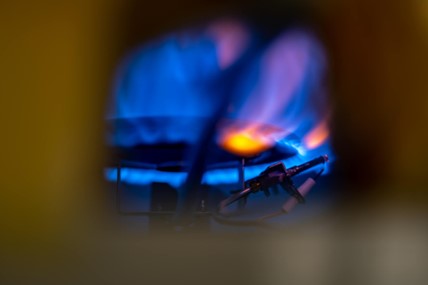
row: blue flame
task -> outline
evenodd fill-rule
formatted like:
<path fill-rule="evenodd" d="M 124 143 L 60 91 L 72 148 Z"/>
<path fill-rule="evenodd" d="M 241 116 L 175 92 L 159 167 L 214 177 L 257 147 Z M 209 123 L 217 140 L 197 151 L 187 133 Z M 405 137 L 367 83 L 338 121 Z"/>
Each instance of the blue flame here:
<path fill-rule="evenodd" d="M 143 143 L 153 144 L 163 142 L 169 143 L 178 142 L 195 142 L 200 135 L 204 119 L 212 116 L 214 103 L 218 99 L 222 86 L 221 78 L 223 70 L 237 61 L 247 46 L 248 36 L 245 26 L 237 22 L 225 21 L 218 21 L 202 29 L 191 30 L 171 34 L 146 45 L 132 53 L 124 60 L 118 70 L 113 88 L 112 100 L 109 105 L 107 116 L 110 120 L 121 119 L 137 125 L 128 132 L 116 128 L 108 137 L 108 142 L 115 146 L 131 146 Z M 160 124 L 153 126 L 153 118 L 167 118 Z"/>
<path fill-rule="evenodd" d="M 327 153 L 332 160 L 333 154 L 329 141 L 328 121 L 331 111 L 325 84 L 327 60 L 321 45 L 310 32 L 299 29 L 290 30 L 281 34 L 275 39 L 259 48 L 254 46 L 256 35 L 238 21 L 217 21 L 203 28 L 174 33 L 152 42 L 135 51 L 124 60 L 117 73 L 107 117 L 111 121 L 122 120 L 128 124 L 117 124 L 108 135 L 108 144 L 121 147 L 130 147 L 140 144 L 174 143 L 179 142 L 196 143 L 204 127 L 204 119 L 213 116 L 215 102 L 224 88 L 229 88 L 234 95 L 224 117 L 228 123 L 222 124 L 217 134 L 220 139 L 226 132 L 255 127 L 263 135 L 273 140 L 277 147 L 293 147 L 297 154 L 283 162 L 289 167 Z M 175 173 L 127 168 L 122 168 L 122 182 L 144 184 L 155 182 L 165 182 L 177 187 L 185 181 L 187 173 Z M 202 181 L 209 185 L 237 183 L 238 178 L 237 169 L 207 170 Z M 232 84 L 223 81 L 226 70 L 237 64 L 241 65 L 240 72 Z M 246 167 L 245 178 L 255 177 L 268 165 Z M 106 180 L 116 181 L 116 169 L 110 168 L 105 171 Z M 253 55 L 242 62 L 243 54 L 249 51 Z M 266 132 L 266 126 L 274 126 L 273 131 Z"/>
<path fill-rule="evenodd" d="M 302 139 L 321 121 L 329 115 L 330 109 L 325 88 L 325 75 L 327 66 L 326 57 L 320 43 L 308 32 L 301 30 L 292 30 L 282 34 L 256 55 L 243 74 L 237 88 L 237 92 L 241 101 L 237 103 L 238 107 L 229 113 L 229 117 L 238 121 L 246 121 L 252 124 L 257 123 L 273 125 L 283 130 L 278 134 L 272 134 L 275 140 L 282 139 L 291 134 L 295 137 Z"/>

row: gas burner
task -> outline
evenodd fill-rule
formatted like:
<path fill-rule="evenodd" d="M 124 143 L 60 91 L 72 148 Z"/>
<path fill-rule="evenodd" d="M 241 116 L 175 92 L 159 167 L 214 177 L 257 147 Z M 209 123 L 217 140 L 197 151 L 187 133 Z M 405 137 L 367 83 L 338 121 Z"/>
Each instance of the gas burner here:
<path fill-rule="evenodd" d="M 117 175 L 116 204 L 117 208 L 119 214 L 124 215 L 163 216 L 163 222 L 167 221 L 169 226 L 191 226 L 197 217 L 211 217 L 221 224 L 232 224 L 236 226 L 266 226 L 265 221 L 267 219 L 288 213 L 299 203 L 305 203 L 304 198 L 315 184 L 315 182 L 324 170 L 324 168 L 313 177 L 309 177 L 298 189 L 293 182 L 292 177 L 321 164 L 328 163 L 328 156 L 324 155 L 307 162 L 287 169 L 282 162 L 274 163 L 268 167 L 257 176 L 242 182 L 244 189 L 232 191 L 232 195 L 219 201 L 219 197 L 209 197 L 208 192 L 212 187 L 201 185 L 198 188 L 198 195 L 195 197 L 185 197 L 192 202 L 193 207 L 189 208 L 177 207 L 178 203 L 178 192 L 171 187 L 164 184 L 158 183 L 153 184 L 152 187 L 163 188 L 158 191 L 152 191 L 151 198 L 151 211 L 129 212 L 121 210 L 120 188 L 121 182 L 121 167 L 119 164 Z M 277 186 L 279 186 L 291 196 L 285 202 L 279 211 L 264 215 L 252 220 L 234 220 L 244 208 L 250 195 L 262 191 L 268 197 L 271 191 L 277 194 Z M 237 200 L 239 203 L 238 211 L 232 213 L 226 209 Z M 241 170 L 242 172 L 244 167 L 242 163 Z M 240 176 L 241 181 L 244 176 Z"/>

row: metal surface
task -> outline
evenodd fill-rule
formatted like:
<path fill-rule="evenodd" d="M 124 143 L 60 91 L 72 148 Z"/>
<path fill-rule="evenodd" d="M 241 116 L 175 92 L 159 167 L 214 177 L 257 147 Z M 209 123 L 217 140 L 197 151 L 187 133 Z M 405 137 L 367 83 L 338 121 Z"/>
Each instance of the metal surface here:
<path fill-rule="evenodd" d="M 292 196 L 297 199 L 300 203 L 304 203 L 305 200 L 296 187 L 295 187 L 291 178 L 292 177 L 311 168 L 328 161 L 327 155 L 324 155 L 297 166 L 295 166 L 287 170 L 282 162 L 271 165 L 259 175 L 245 182 L 245 186 L 246 188 L 224 200 L 220 204 L 220 209 L 224 208 L 236 201 L 246 199 L 251 193 L 255 193 L 262 190 L 265 194 L 269 194 L 269 189 L 278 185 L 279 185 Z"/>

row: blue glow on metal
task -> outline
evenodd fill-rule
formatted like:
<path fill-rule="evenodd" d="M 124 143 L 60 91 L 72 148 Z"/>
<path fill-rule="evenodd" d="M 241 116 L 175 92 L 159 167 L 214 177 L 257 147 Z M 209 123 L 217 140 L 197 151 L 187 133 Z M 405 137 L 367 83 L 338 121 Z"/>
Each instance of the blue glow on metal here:
<path fill-rule="evenodd" d="M 188 173 L 182 172 L 166 172 L 149 169 L 143 169 L 124 167 L 121 170 L 121 182 L 126 183 L 140 185 L 148 185 L 155 182 L 161 182 L 170 184 L 173 187 L 179 187 L 184 183 Z M 238 172 L 237 168 L 224 169 L 208 170 L 203 176 L 202 183 L 209 185 L 230 184 L 238 183 Z M 286 167 L 290 167 L 301 164 L 310 159 L 315 158 L 321 155 L 328 154 L 330 161 L 334 160 L 333 154 L 329 146 L 327 144 L 315 150 L 312 150 L 303 155 L 298 154 L 283 161 Z M 246 179 L 254 177 L 258 175 L 271 164 L 261 164 L 259 165 L 245 167 L 244 174 Z M 116 182 L 117 176 L 117 168 L 107 168 L 104 173 L 105 179 L 111 182 Z M 322 175 L 329 173 L 329 163 L 327 163 L 323 166 L 318 166 L 318 168 L 326 167 Z"/>
<path fill-rule="evenodd" d="M 141 185 L 146 185 L 150 184 L 154 182 L 167 183 L 174 187 L 179 187 L 183 183 L 187 176 L 187 173 L 172 173 L 153 170 L 130 168 L 123 167 L 125 168 L 121 168 L 121 182 L 130 184 Z M 104 174 L 107 181 L 116 182 L 117 176 L 117 168 L 106 168 Z"/>

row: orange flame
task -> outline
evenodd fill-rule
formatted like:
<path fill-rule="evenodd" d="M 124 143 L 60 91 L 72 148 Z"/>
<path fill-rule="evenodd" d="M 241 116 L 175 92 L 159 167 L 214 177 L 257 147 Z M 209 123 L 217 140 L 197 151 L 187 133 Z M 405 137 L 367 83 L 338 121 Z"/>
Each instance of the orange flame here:
<path fill-rule="evenodd" d="M 274 137 L 280 130 L 277 128 L 269 126 L 264 126 L 252 125 L 245 128 L 230 127 L 223 131 L 219 141 L 220 146 L 226 150 L 234 154 L 245 157 L 248 157 L 256 155 L 272 147 L 275 143 Z"/>
<path fill-rule="evenodd" d="M 304 137 L 303 141 L 307 149 L 314 149 L 316 148 L 322 144 L 328 139 L 329 135 L 329 130 L 327 122 L 327 120 L 323 120 L 316 126 Z"/>
<path fill-rule="evenodd" d="M 243 131 L 244 132 L 233 133 L 229 134 L 224 137 L 220 143 L 223 148 L 232 153 L 241 156 L 247 157 L 256 155 L 268 149 L 272 146 L 272 142 L 260 136 L 256 136 L 250 133 Z"/>

